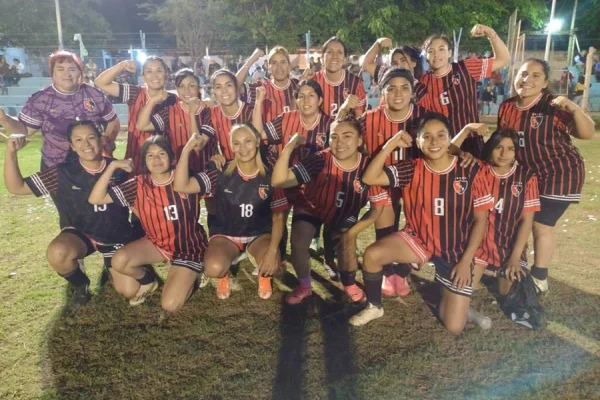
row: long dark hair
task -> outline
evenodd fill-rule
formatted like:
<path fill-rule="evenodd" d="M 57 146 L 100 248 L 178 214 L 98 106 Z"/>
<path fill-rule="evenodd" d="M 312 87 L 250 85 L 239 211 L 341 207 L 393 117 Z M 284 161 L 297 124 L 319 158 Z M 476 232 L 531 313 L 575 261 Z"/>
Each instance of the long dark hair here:
<path fill-rule="evenodd" d="M 171 145 L 167 137 L 160 135 L 154 135 L 149 138 L 145 141 L 141 147 L 140 154 L 140 158 L 142 165 L 142 170 L 143 174 L 148 174 L 149 172 L 146 162 L 146 158 L 148 150 L 151 145 L 156 145 L 158 146 L 167 153 L 169 159 L 169 163 L 171 167 L 175 158 Z"/>
<path fill-rule="evenodd" d="M 74 129 L 81 126 L 86 126 L 91 128 L 98 137 L 99 140 L 102 135 L 104 130 L 104 128 L 94 121 L 88 120 L 81 121 L 76 121 L 69 124 L 66 132 L 69 143 L 72 143 L 72 137 Z"/>
<path fill-rule="evenodd" d="M 453 46 L 452 42 L 448 36 L 444 34 L 434 34 L 429 36 L 429 37 L 425 39 L 422 49 L 423 51 L 427 52 L 427 48 L 430 47 L 431 43 L 436 40 L 439 39 L 444 40 L 447 44 L 449 50 L 451 51 L 453 50 Z"/>
<path fill-rule="evenodd" d="M 417 125 L 417 136 L 421 135 L 426 124 L 431 121 L 438 121 L 442 123 L 445 127 L 450 135 L 451 130 L 449 120 L 443 114 L 435 112 L 426 112 L 423 116 L 419 121 Z"/>
<path fill-rule="evenodd" d="M 500 128 L 495 131 L 487 141 L 484 145 L 482 150 L 481 157 L 482 161 L 488 164 L 491 164 L 491 159 L 493 151 L 503 139 L 507 138 L 511 139 L 514 145 L 516 151 L 518 149 L 519 139 L 518 135 L 515 130 L 508 128 Z"/>
<path fill-rule="evenodd" d="M 238 91 L 238 81 L 236 76 L 230 71 L 227 69 L 223 68 L 218 70 L 213 73 L 210 79 L 211 86 L 214 86 L 214 82 L 217 76 L 224 75 L 229 77 L 233 82 L 235 87 L 236 93 L 237 95 Z"/>
<path fill-rule="evenodd" d="M 342 118 L 334 120 L 330 126 L 329 137 L 333 131 L 334 127 L 341 124 L 348 124 L 356 131 L 359 138 L 363 138 L 363 142 L 361 146 L 358 147 L 358 152 L 366 156 L 368 153 L 365 146 L 365 142 L 363 136 L 363 130 L 361 129 L 361 125 L 360 121 L 356 119 L 353 115 L 347 115 Z"/>
<path fill-rule="evenodd" d="M 410 58 L 415 64 L 414 68 L 413 73 L 415 79 L 419 79 L 423 76 L 424 72 L 423 63 L 423 59 L 421 55 L 421 50 L 415 47 L 411 46 L 400 46 L 392 51 L 391 55 L 390 62 L 395 52 L 402 53 L 406 57 Z"/>
<path fill-rule="evenodd" d="M 539 64 L 542 68 L 545 80 L 545 81 L 549 81 L 550 74 L 551 72 L 551 68 L 548 62 L 542 59 L 536 58 L 530 58 L 526 59 L 523 65 L 527 63 L 532 62 Z M 552 92 L 549 88 L 549 86 L 543 89 L 542 88 L 542 93 L 547 94 L 551 94 Z M 513 84 L 514 86 L 514 81 Z"/>
<path fill-rule="evenodd" d="M 175 86 L 178 87 L 186 77 L 193 77 L 196 82 L 198 85 L 200 84 L 199 77 L 195 75 L 194 71 L 192 69 L 188 68 L 185 68 L 178 70 L 175 75 Z"/>

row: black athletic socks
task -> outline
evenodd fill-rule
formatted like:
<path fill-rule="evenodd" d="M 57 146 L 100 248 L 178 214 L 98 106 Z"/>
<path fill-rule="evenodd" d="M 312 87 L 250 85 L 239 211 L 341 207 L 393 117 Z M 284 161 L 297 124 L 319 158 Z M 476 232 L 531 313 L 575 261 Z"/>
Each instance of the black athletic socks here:
<path fill-rule="evenodd" d="M 152 283 L 156 278 L 156 274 L 153 268 L 148 266 L 143 266 L 145 273 L 143 277 L 137 280 L 140 284 L 141 285 L 148 285 Z"/>
<path fill-rule="evenodd" d="M 74 286 L 76 287 L 88 285 L 90 284 L 90 280 L 85 274 L 78 266 L 76 269 L 66 274 L 58 274 L 65 279 Z"/>
<path fill-rule="evenodd" d="M 377 307 L 381 307 L 381 300 L 382 296 L 381 289 L 382 284 L 383 276 L 382 272 L 374 273 L 369 273 L 363 270 L 363 278 L 365 286 L 365 290 L 367 297 L 368 302 Z"/>
<path fill-rule="evenodd" d="M 533 277 L 539 280 L 546 280 L 548 275 L 548 269 L 546 268 L 542 268 L 538 267 L 535 265 L 533 265 L 530 272 Z"/>
<path fill-rule="evenodd" d="M 350 271 L 339 271 L 340 276 L 342 284 L 345 286 L 350 286 L 355 284 L 356 271 L 348 272 Z"/>

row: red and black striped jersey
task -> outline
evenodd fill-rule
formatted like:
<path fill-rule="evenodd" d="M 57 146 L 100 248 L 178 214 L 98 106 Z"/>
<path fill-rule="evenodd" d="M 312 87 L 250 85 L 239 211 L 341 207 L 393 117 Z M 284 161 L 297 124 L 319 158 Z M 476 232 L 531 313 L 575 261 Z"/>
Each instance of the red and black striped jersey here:
<path fill-rule="evenodd" d="M 151 118 L 152 123 L 157 131 L 165 132 L 165 135 L 169 137 L 170 143 L 175 155 L 175 162 L 178 162 L 184 148 L 193 132 L 190 132 L 189 114 L 187 106 L 183 102 L 175 100 L 170 104 L 162 103 L 155 111 Z M 218 152 L 215 131 L 212 126 L 210 109 L 203 104 L 196 114 L 196 121 L 199 128 L 199 133 L 203 134 L 211 138 L 202 151 L 198 152 L 194 151 L 190 154 L 189 166 L 191 171 L 196 172 L 200 172 L 205 170 L 210 158 Z"/>
<path fill-rule="evenodd" d="M 413 92 L 415 101 L 419 102 L 422 97 L 427 93 L 427 88 L 425 85 L 415 78 L 413 85 Z M 379 85 L 385 73 L 390 67 L 388 66 L 376 65 L 375 70 L 373 77 L 373 83 Z M 381 96 L 380 106 L 381 105 L 385 104 L 385 100 L 383 96 Z"/>
<path fill-rule="evenodd" d="M 540 94 L 539 98 L 534 101 L 530 106 L 524 108 L 518 107 L 516 97 L 505 100 L 500 107 L 498 117 L 498 127 L 514 129 L 518 133 L 520 150 L 515 153 L 519 163 L 526 168 L 531 170 L 537 175 L 538 179 L 540 197 L 562 201 L 579 202 L 585 174 L 584 161 L 578 150 L 572 143 L 571 134 L 575 132 L 576 128 L 572 115 L 556 108 L 550 103 L 555 97 L 548 94 Z"/>
<path fill-rule="evenodd" d="M 269 80 L 265 80 L 252 84 L 246 84 L 246 91 L 244 99 L 249 104 L 254 107 L 256 100 L 256 89 L 262 85 L 266 90 L 265 98 L 263 105 L 265 116 L 264 122 L 269 122 L 283 113 L 292 111 L 296 109 L 295 92 L 297 91 L 299 83 L 297 79 L 290 78 L 286 87 L 279 87 Z"/>
<path fill-rule="evenodd" d="M 418 237 L 430 254 L 440 257 L 450 263 L 457 263 L 467 246 L 475 212 L 491 210 L 493 203 L 489 183 L 485 179 L 478 164 L 467 167 L 461 167 L 458 158 L 454 157 L 452 163 L 446 170 L 438 172 L 431 169 L 424 159 L 420 158 L 410 161 L 406 161 L 384 168 L 392 187 L 401 188 L 406 220 L 405 231 Z"/>
<path fill-rule="evenodd" d="M 291 168 L 298 182 L 303 185 L 300 189 L 295 205 L 295 213 L 313 215 L 326 224 L 337 227 L 356 222 L 360 211 L 369 201 L 372 206 L 385 206 L 388 201 L 387 191 L 378 186 L 370 186 L 362 183 L 361 178 L 370 160 L 367 156 L 359 155 L 356 165 L 349 169 L 342 168 L 337 162 L 329 148 L 305 158 Z"/>
<path fill-rule="evenodd" d="M 327 115 L 334 117 L 337 115 L 339 109 L 349 94 L 357 96 L 360 101 L 355 110 L 355 116 L 361 116 L 366 107 L 366 93 L 361 78 L 344 70 L 342 72 L 342 77 L 340 81 L 336 83 L 330 82 L 327 77 L 324 69 L 315 74 L 314 80 L 321 86 L 323 93 L 323 112 Z"/>
<path fill-rule="evenodd" d="M 224 114 L 220 104 L 212 108 L 211 113 L 211 119 L 217 140 L 221 150 L 222 155 L 228 160 L 234 159 L 234 155 L 230 145 L 230 134 L 231 130 L 234 125 L 252 121 L 253 107 L 241 101 L 238 101 L 239 107 L 238 112 L 231 117 Z"/>
<path fill-rule="evenodd" d="M 145 86 L 132 85 L 128 84 L 119 84 L 119 90 L 118 101 L 128 104 L 128 136 L 125 157 L 125 159 L 131 158 L 134 166 L 130 176 L 135 176 L 141 173 L 143 160 L 140 159 L 140 149 L 144 142 L 156 132 L 151 132 L 141 131 L 136 128 L 136 123 L 140 110 L 147 104 L 149 97 L 147 89 Z M 171 103 L 176 96 L 169 93 L 166 101 Z"/>
<path fill-rule="evenodd" d="M 537 177 L 532 173 L 528 172 L 516 162 L 510 172 L 504 175 L 498 175 L 490 165 L 483 165 L 481 173 L 491 189 L 494 205 L 489 215 L 487 230 L 481 246 L 475 256 L 485 261 L 490 265 L 497 267 L 502 267 L 511 255 L 518 231 L 521 218 L 524 213 L 540 211 L 540 206 Z"/>
<path fill-rule="evenodd" d="M 84 167 L 78 159 L 59 164 L 23 179 L 36 197 L 51 195 L 60 216 L 61 228 L 72 227 L 85 234 L 97 242 L 104 244 L 123 244 L 135 239 L 133 229 L 129 221 L 129 211 L 115 204 L 99 205 L 93 205 L 88 202 L 89 196 L 95 184 L 106 168 L 114 159 L 104 158 L 99 169 L 95 170 L 90 170 Z M 124 182 L 129 174 L 122 170 L 117 170 L 111 178 L 110 185 L 117 185 Z"/>
<path fill-rule="evenodd" d="M 258 171 L 253 176 L 246 176 L 237 169 L 229 176 L 213 167 L 204 172 L 194 175 L 201 189 L 200 194 L 211 194 L 216 202 L 216 219 L 211 229 L 211 234 L 219 234 L 229 236 L 258 236 L 270 232 L 272 224 L 272 213 L 283 212 L 288 209 L 288 202 L 282 189 L 271 187 L 271 171 L 267 170 L 266 175 L 260 175 Z M 228 167 L 227 163 L 223 168 L 224 172 Z"/>
<path fill-rule="evenodd" d="M 407 160 L 418 157 L 421 154 L 416 145 L 416 125 L 420 119 L 427 111 L 420 106 L 411 104 L 409 112 L 403 120 L 393 120 L 389 115 L 384 105 L 372 110 L 367 111 L 359 120 L 361 124 L 362 135 L 368 152 L 371 157 L 376 156 L 388 140 L 401 130 L 408 132 L 413 138 L 413 147 L 409 149 L 402 148 L 398 149 L 391 154 L 386 161 L 386 166 L 394 164 L 400 161 Z"/>
<path fill-rule="evenodd" d="M 300 111 L 295 111 L 285 112 L 264 126 L 264 130 L 267 136 L 269 144 L 277 145 L 277 150 L 280 154 L 282 150 L 294 134 L 298 133 L 305 137 L 306 141 L 303 147 L 294 151 L 290 160 L 292 165 L 308 155 L 325 149 L 328 145 L 329 130 L 333 119 L 325 114 L 319 113 L 317 118 L 312 126 L 306 126 L 302 121 Z"/>
<path fill-rule="evenodd" d="M 419 100 L 419 105 L 431 111 L 440 113 L 447 117 L 450 123 L 450 133 L 452 137 L 458 134 L 464 126 L 470 123 L 479 122 L 476 81 L 492 76 L 493 59 L 467 59 L 456 63 L 451 63 L 448 71 L 443 75 L 437 76 L 431 70 L 419 80 L 427 89 L 426 94 Z M 463 143 L 462 149 L 469 152 L 479 158 L 483 145 L 483 138 L 477 134 L 476 136 L 467 138 Z"/>
<path fill-rule="evenodd" d="M 139 218 L 148 239 L 164 253 L 165 252 L 176 258 L 187 260 L 198 260 L 199 256 L 203 255 L 207 245 L 205 230 L 199 222 L 200 210 L 200 194 L 184 194 L 173 191 L 173 172 L 170 179 L 165 184 L 157 184 L 150 175 L 139 175 L 119 185 L 109 189 L 109 194 L 115 203 L 125 207 L 132 207 Z"/>

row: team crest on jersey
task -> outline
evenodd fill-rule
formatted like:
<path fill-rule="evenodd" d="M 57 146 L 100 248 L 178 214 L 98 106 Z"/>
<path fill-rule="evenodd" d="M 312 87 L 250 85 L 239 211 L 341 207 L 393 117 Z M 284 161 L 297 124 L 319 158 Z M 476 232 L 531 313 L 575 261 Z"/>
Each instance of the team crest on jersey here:
<path fill-rule="evenodd" d="M 184 193 L 179 193 L 179 196 L 183 199 L 187 199 L 188 197 L 188 195 Z"/>
<path fill-rule="evenodd" d="M 511 193 L 516 197 L 520 197 L 518 196 L 522 193 L 523 187 L 521 183 L 514 183 L 511 187 Z"/>
<path fill-rule="evenodd" d="M 325 145 L 326 134 L 322 133 L 317 133 L 316 136 L 316 142 L 317 146 L 322 148 L 326 146 Z"/>
<path fill-rule="evenodd" d="M 362 193 L 365 189 L 365 187 L 359 179 L 358 178 L 354 180 L 353 184 L 355 192 L 360 193 Z"/>
<path fill-rule="evenodd" d="M 456 73 L 452 78 L 452 83 L 455 85 L 459 85 L 461 81 L 461 77 L 459 73 Z"/>
<path fill-rule="evenodd" d="M 86 111 L 91 112 L 95 110 L 96 108 L 96 104 L 93 99 L 87 98 L 86 97 L 83 101 L 84 109 L 85 107 Z"/>
<path fill-rule="evenodd" d="M 457 179 L 453 182 L 453 187 L 456 193 L 460 195 L 464 194 L 468 187 L 468 183 L 467 179 L 461 178 Z"/>
<path fill-rule="evenodd" d="M 532 114 L 530 122 L 530 124 L 533 129 L 537 129 L 542 123 L 544 118 L 544 115 L 542 114 Z"/>
<path fill-rule="evenodd" d="M 268 196 L 268 187 L 261 185 L 258 189 L 258 193 L 261 198 L 261 199 L 266 200 Z"/>

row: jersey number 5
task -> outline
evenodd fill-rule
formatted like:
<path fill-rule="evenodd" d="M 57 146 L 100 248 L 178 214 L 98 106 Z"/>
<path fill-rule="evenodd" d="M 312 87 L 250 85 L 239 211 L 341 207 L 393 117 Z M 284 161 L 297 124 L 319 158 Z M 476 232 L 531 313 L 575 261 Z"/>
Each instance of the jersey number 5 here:
<path fill-rule="evenodd" d="M 343 198 L 344 196 L 344 192 L 340 192 L 342 191 L 336 193 L 336 197 L 335 204 L 337 208 L 341 208 L 343 204 L 344 200 Z"/>
<path fill-rule="evenodd" d="M 241 217 L 244 218 L 250 218 L 253 214 L 253 205 L 251 204 L 242 204 L 239 206 L 241 209 Z"/>
<path fill-rule="evenodd" d="M 167 221 L 173 221 L 178 220 L 178 213 L 177 209 L 175 205 L 164 206 L 164 210 Z"/>

